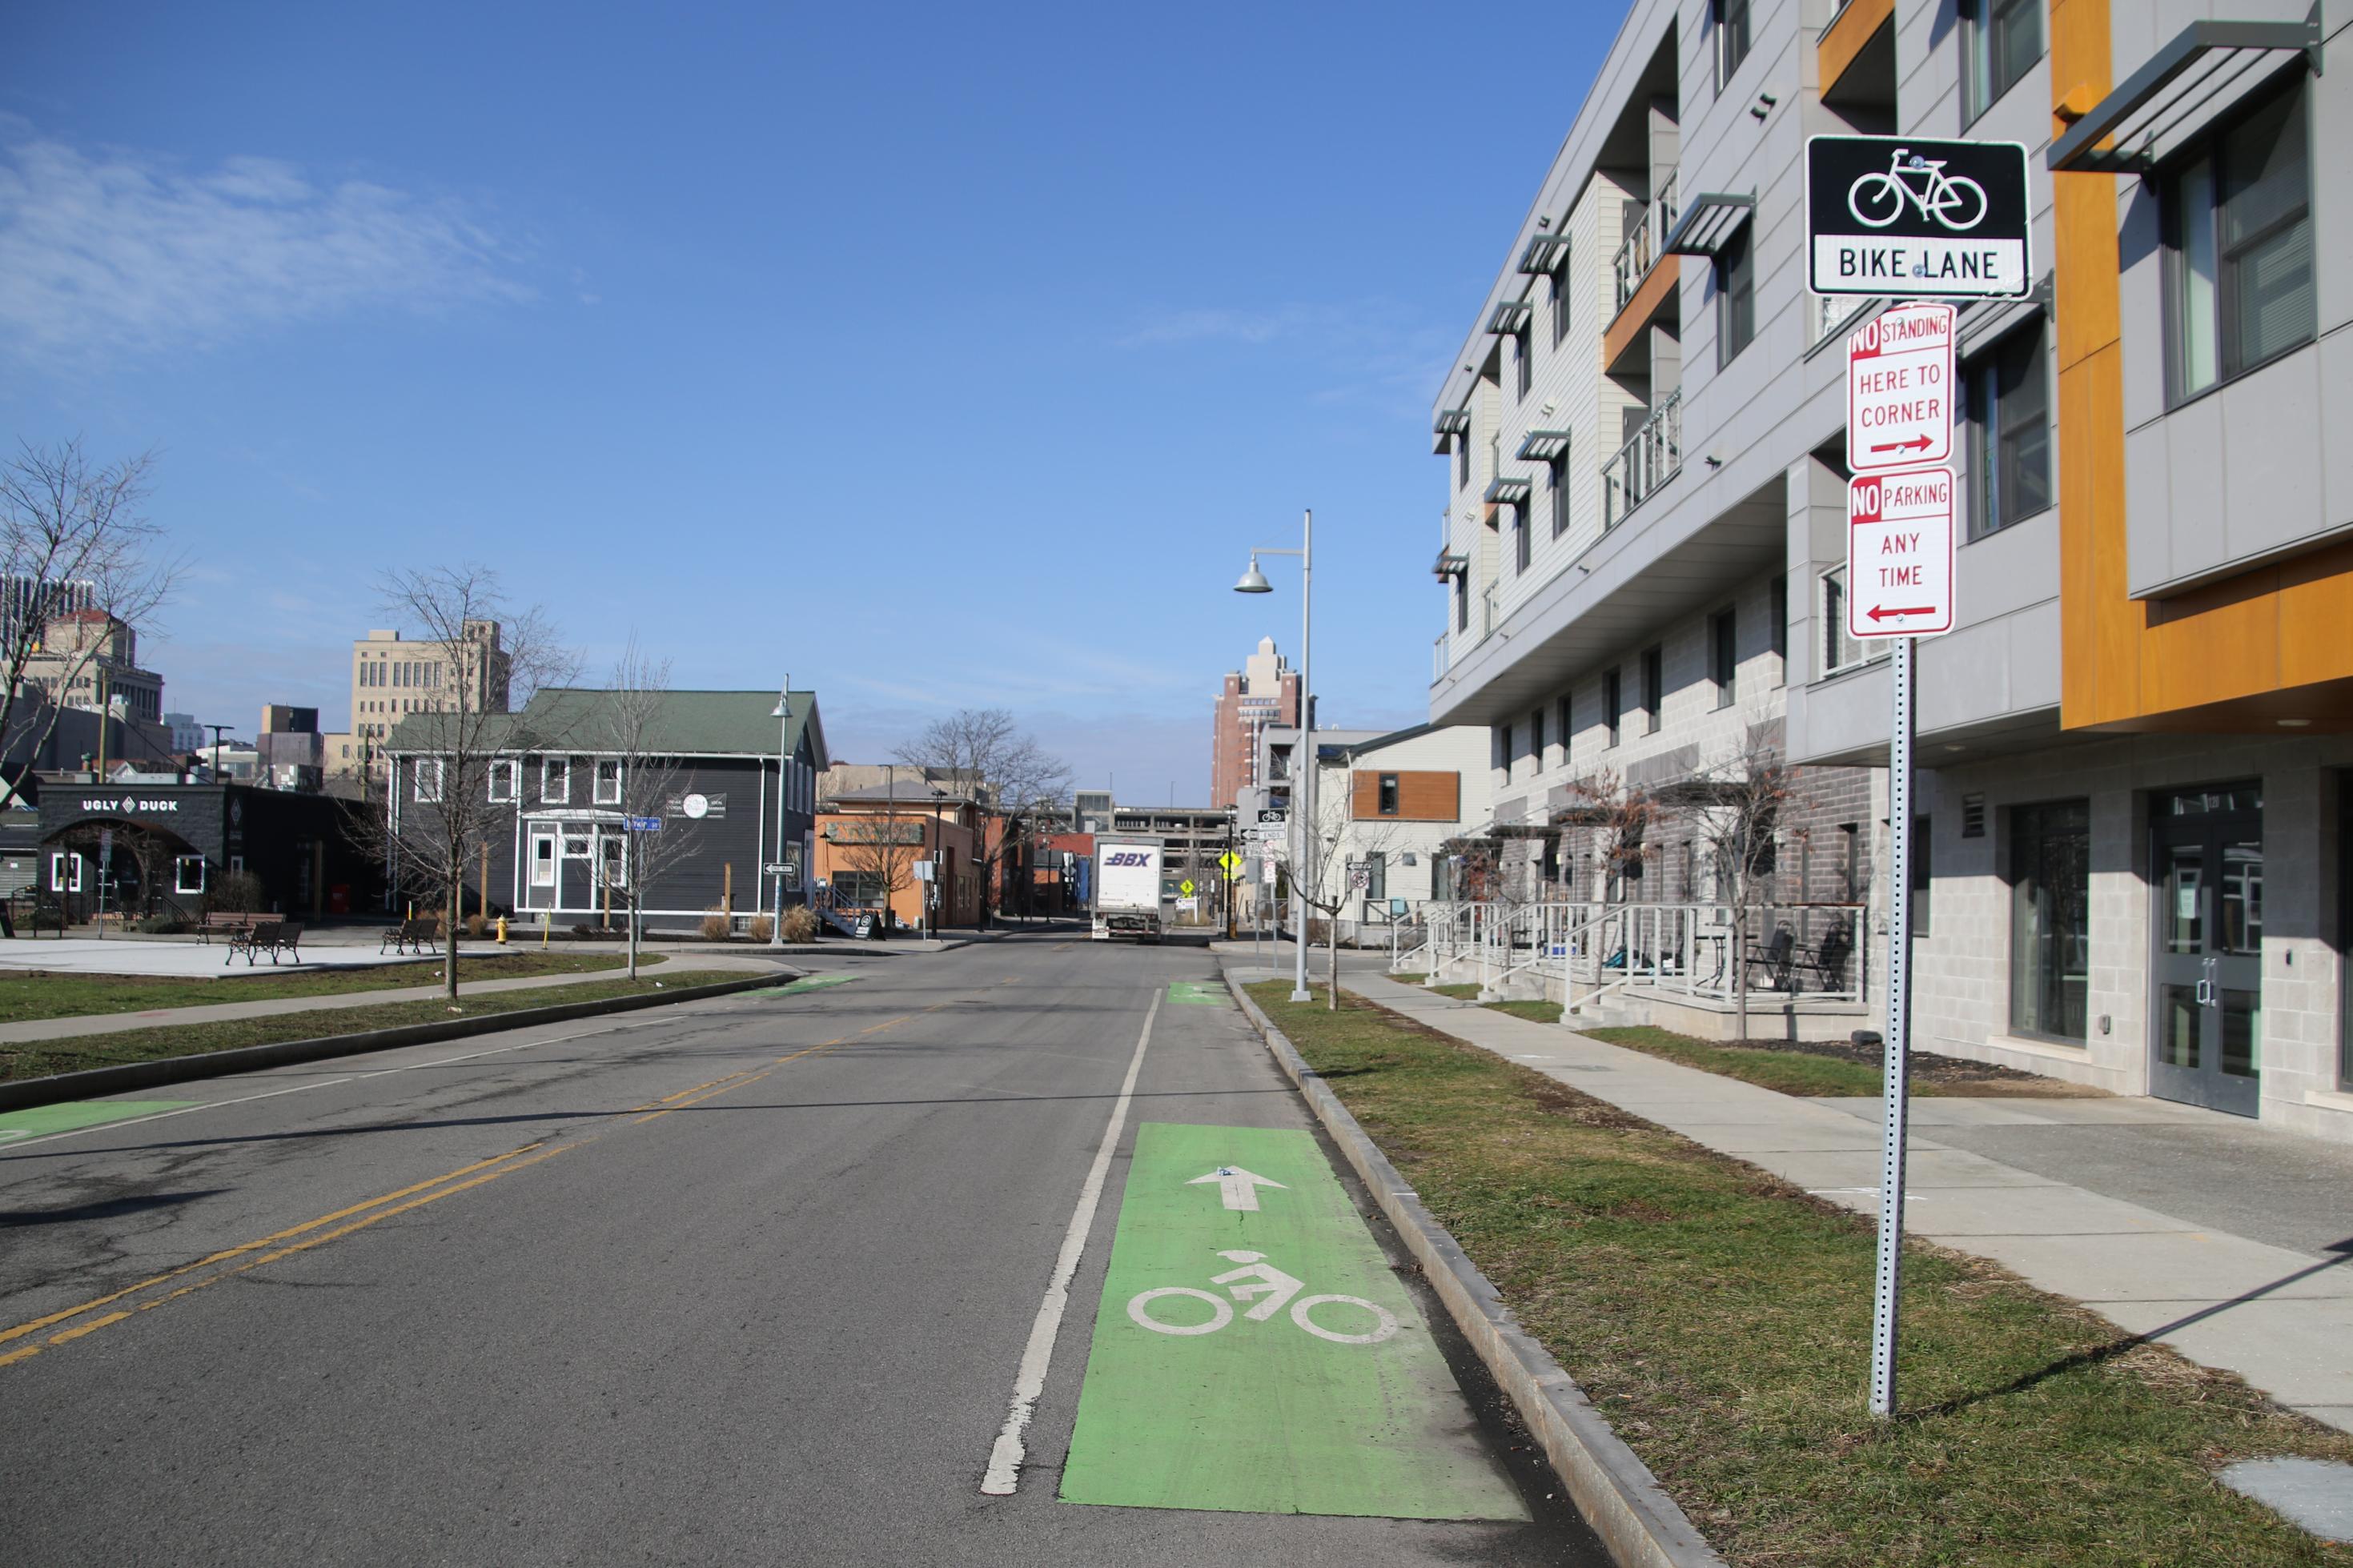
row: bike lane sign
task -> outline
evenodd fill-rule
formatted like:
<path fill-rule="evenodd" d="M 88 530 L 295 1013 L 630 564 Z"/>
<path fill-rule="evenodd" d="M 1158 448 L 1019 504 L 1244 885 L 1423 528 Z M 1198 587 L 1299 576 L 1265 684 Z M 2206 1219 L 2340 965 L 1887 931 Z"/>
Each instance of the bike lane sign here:
<path fill-rule="evenodd" d="M 1806 189 L 1809 286 L 1816 294 L 1917 298 L 2025 298 L 2033 289 L 2026 150 L 2021 143 L 1864 136 L 1814 136 L 1807 142 Z"/>
<path fill-rule="evenodd" d="M 1849 372 L 1848 468 L 1857 473 L 1940 464 L 1951 459 L 1956 309 L 1943 302 L 1912 302 L 1888 307 L 1848 336 Z"/>
<path fill-rule="evenodd" d="M 1060 1489 L 1064 1502 L 1113 1506 L 1425 1519 L 1517 1521 L 1528 1517 L 1515 1488 L 1478 1437 L 1476 1422 L 1412 1297 L 1403 1289 L 1309 1132 L 1294 1130 L 1145 1123 L 1138 1128 Z"/>

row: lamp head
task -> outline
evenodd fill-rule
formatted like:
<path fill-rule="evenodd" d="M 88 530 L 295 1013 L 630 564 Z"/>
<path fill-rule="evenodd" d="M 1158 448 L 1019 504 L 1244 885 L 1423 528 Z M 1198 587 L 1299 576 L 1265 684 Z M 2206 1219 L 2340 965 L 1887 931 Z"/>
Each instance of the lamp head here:
<path fill-rule="evenodd" d="M 1271 585 L 1260 569 L 1255 552 L 1250 557 L 1249 568 L 1234 586 L 1236 593 L 1257 594 L 1271 592 Z"/>

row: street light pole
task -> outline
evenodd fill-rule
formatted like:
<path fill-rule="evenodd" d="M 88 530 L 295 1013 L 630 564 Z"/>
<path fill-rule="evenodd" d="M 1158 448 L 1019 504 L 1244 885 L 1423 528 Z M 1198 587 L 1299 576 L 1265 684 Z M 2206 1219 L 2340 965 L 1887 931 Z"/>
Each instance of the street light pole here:
<path fill-rule="evenodd" d="M 787 672 L 773 715 L 780 720 L 778 809 L 776 831 L 776 863 L 778 868 L 773 879 L 775 890 L 770 946 L 780 947 L 783 943 L 785 837 L 787 793 L 786 776 L 790 762 L 788 741 L 790 725 L 789 677 Z"/>
<path fill-rule="evenodd" d="M 1312 999 L 1306 984 L 1307 909 L 1300 874 L 1305 869 L 1315 806 L 1317 765 L 1313 737 L 1312 648 L 1312 508 L 1303 513 L 1303 547 L 1297 551 L 1274 547 L 1260 547 L 1252 550 L 1250 568 L 1236 586 L 1237 593 L 1263 593 L 1272 591 L 1257 564 L 1260 554 L 1297 555 L 1303 562 L 1303 623 L 1299 726 L 1299 749 L 1304 757 L 1305 774 L 1294 784 L 1293 890 L 1295 921 L 1294 989 L 1289 1000 L 1302 1003 Z"/>

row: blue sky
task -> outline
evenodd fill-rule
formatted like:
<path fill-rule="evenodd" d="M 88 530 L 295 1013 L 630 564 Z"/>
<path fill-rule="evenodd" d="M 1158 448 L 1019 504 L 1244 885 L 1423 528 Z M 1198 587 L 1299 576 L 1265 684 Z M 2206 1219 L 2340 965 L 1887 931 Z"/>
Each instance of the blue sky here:
<path fill-rule="evenodd" d="M 1219 677 L 1268 632 L 1296 657 L 1296 563 L 1268 562 L 1275 595 L 1230 594 L 1251 543 L 1294 543 L 1303 505 L 1318 513 L 1318 688 L 1328 723 L 1415 722 L 1443 608 L 1430 575 L 1444 476 L 1428 447 L 1428 405 L 1620 16 L 1608 5 L 1525 35 L 1526 12 L 1358 5 L 1263 8 L 147 5 L 26 3 L 0 15 L 0 411 L 12 442 L 81 435 L 96 455 L 159 454 L 151 512 L 193 561 L 188 583 L 142 652 L 166 677 L 166 705 L 249 731 L 263 701 L 318 703 L 330 728 L 347 722 L 346 643 L 383 618 L 374 576 L 385 562 L 491 564 L 517 601 L 544 605 L 597 672 L 634 632 L 683 686 L 815 686 L 838 756 L 879 760 L 932 714 L 971 703 L 1010 707 L 1091 784 L 1139 802 L 1207 795 L 1208 708 Z"/>

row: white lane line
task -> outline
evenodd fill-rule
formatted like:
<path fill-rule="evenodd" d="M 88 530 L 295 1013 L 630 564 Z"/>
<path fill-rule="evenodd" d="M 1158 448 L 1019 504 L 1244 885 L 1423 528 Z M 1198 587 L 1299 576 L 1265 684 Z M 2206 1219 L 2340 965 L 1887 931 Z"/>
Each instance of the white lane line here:
<path fill-rule="evenodd" d="M 1155 989 L 1102 1142 L 1087 1175 L 1019 1364 L 1008 1415 L 994 1445 L 981 1490 L 984 1495 L 1003 1496 L 1015 1493 L 1026 1451 L 1022 1436 L 1040 1394 L 1069 1300 L 1069 1290 L 1105 1184 L 1109 1165 L 1119 1142 L 1148 1042 L 1166 990 Z"/>
<path fill-rule="evenodd" d="M 533 1040 L 384 1069 L 313 1081 L 267 1091 L 69 1130 L 7 1145 L 10 1151 L 101 1131 L 113 1131 L 160 1120 L 412 1070 L 466 1061 L 571 1040 L 610 1030 L 590 1029 L 545 1039 Z"/>

